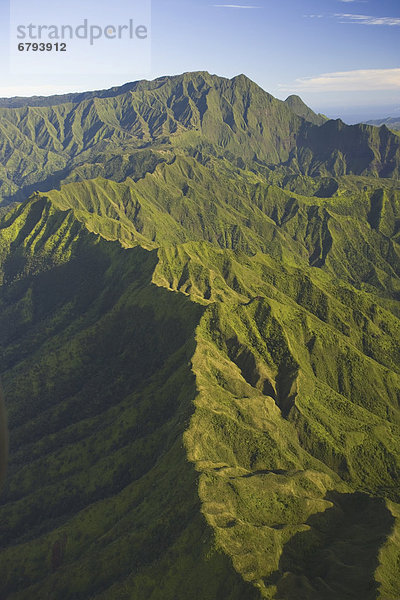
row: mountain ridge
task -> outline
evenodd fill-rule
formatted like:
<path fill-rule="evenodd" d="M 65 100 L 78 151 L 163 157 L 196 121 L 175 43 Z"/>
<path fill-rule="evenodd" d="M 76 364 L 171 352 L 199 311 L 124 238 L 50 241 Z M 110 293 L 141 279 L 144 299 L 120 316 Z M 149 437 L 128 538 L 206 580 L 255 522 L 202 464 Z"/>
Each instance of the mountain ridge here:
<path fill-rule="evenodd" d="M 379 134 L 373 126 L 358 126 L 333 125 L 334 121 L 325 122 L 322 130 L 295 114 L 286 103 L 276 99 L 243 75 L 230 80 L 200 72 L 136 83 L 111 91 L 111 97 L 94 97 L 90 95 L 79 102 L 40 107 L 0 108 L 1 197 L 6 202 L 20 200 L 36 190 L 46 192 L 66 182 L 93 178 L 103 172 L 120 182 L 128 177 L 139 178 L 158 163 L 182 152 L 191 154 L 202 153 L 223 156 L 239 166 L 257 162 L 269 169 L 290 175 L 335 176 L 349 174 L 399 178 L 400 139 L 384 128 Z M 325 144 L 326 133 L 332 140 L 328 154 Z M 383 143 L 391 149 L 386 157 L 381 151 Z M 323 149 L 323 161 L 320 156 Z"/>
<path fill-rule="evenodd" d="M 79 562 L 88 565 L 87 560 L 93 560 L 86 541 L 81 551 L 88 553 L 87 558 L 79 554 L 78 536 L 80 528 L 85 527 L 85 513 L 89 517 L 95 509 L 107 512 L 98 520 L 115 528 L 107 515 L 108 496 L 112 491 L 114 508 L 126 506 L 126 494 L 136 494 L 135 488 L 146 484 L 133 475 L 113 484 L 108 481 L 114 469 L 108 459 L 101 469 L 104 474 L 101 481 L 94 473 L 100 468 L 102 459 L 95 437 L 90 444 L 90 452 L 84 450 L 85 460 L 91 464 L 95 485 L 90 493 L 97 494 L 95 504 L 90 504 L 80 512 L 79 497 L 87 497 L 86 480 L 79 483 L 79 468 L 76 459 L 66 459 L 77 443 L 83 450 L 81 439 L 90 434 L 82 432 L 74 439 L 88 418 L 104 421 L 106 404 L 100 410 L 99 400 L 86 407 L 83 422 L 79 408 L 79 378 L 85 373 L 83 382 L 93 380 L 87 370 L 89 365 L 105 367 L 104 358 L 99 359 L 99 352 L 115 352 L 115 331 L 137 312 L 132 326 L 138 328 L 137 317 L 142 320 L 149 336 L 150 321 L 140 307 L 146 307 L 150 303 L 158 313 L 162 305 L 171 306 L 172 315 L 181 314 L 188 326 L 194 320 L 185 316 L 187 310 L 200 311 L 201 318 L 196 320 L 196 346 L 192 347 L 190 360 L 199 391 L 193 399 L 195 409 L 186 408 L 184 436 L 186 453 L 200 475 L 198 488 L 203 514 L 215 537 L 209 548 L 209 558 L 201 560 L 196 566 L 192 561 L 190 568 L 196 581 L 217 560 L 220 552 L 230 557 L 236 570 L 245 580 L 254 584 L 263 598 L 268 598 L 275 589 L 286 598 L 293 598 L 298 585 L 296 572 L 300 568 L 307 577 L 314 592 L 323 596 L 323 592 L 309 567 L 301 564 L 286 545 L 286 536 L 300 535 L 310 514 L 320 513 L 321 525 L 316 520 L 311 527 L 317 537 L 311 544 L 326 544 L 323 513 L 331 509 L 333 521 L 340 523 L 340 514 L 344 511 L 351 520 L 353 502 L 364 507 L 352 536 L 372 535 L 371 548 L 376 548 L 380 534 L 388 535 L 395 525 L 397 507 L 396 484 L 386 470 L 385 463 L 395 460 L 394 441 L 400 420 L 390 389 L 400 389 L 400 376 L 395 355 L 395 332 L 399 329 L 396 304 L 391 302 L 392 293 L 387 278 L 391 273 L 391 266 L 386 276 L 380 270 L 385 268 L 383 262 L 379 265 L 378 255 L 372 259 L 370 252 L 362 259 L 362 249 L 357 261 L 357 271 L 362 278 L 362 264 L 365 260 L 365 274 L 370 270 L 371 258 L 378 268 L 375 277 L 370 277 L 368 287 L 357 291 L 349 284 L 344 284 L 344 273 L 337 270 L 352 247 L 344 245 L 344 254 L 339 248 L 341 243 L 335 232 L 339 224 L 348 230 L 349 241 L 353 243 L 356 222 L 371 221 L 362 232 L 361 237 L 370 236 L 369 247 L 373 247 L 374 230 L 383 241 L 385 235 L 390 235 L 385 219 L 369 216 L 371 201 L 366 197 L 364 212 L 360 214 L 349 197 L 337 214 L 338 224 L 334 225 L 331 217 L 328 230 L 336 239 L 318 268 L 309 266 L 312 250 L 318 247 L 317 240 L 326 236 L 324 221 L 331 210 L 326 204 L 330 200 L 314 198 L 314 202 L 320 205 L 318 218 L 314 207 L 307 206 L 307 199 L 296 198 L 299 204 L 305 202 L 305 214 L 301 208 L 293 210 L 291 194 L 270 189 L 263 207 L 260 196 L 256 202 L 268 215 L 271 232 L 267 246 L 260 252 L 244 252 L 240 246 L 222 243 L 217 238 L 194 242 L 190 212 L 181 224 L 188 233 L 187 238 L 168 238 L 164 235 L 153 241 L 153 232 L 143 227 L 132 248 L 118 249 L 116 245 L 121 237 L 117 232 L 114 242 L 100 241 L 99 232 L 103 238 L 109 238 L 109 227 L 106 221 L 95 233 L 83 233 L 88 228 L 93 231 L 90 215 L 103 213 L 101 206 L 110 211 L 116 202 L 117 196 L 101 204 L 91 204 L 100 192 L 85 195 L 80 191 L 76 193 L 82 204 L 75 205 L 70 189 L 61 203 L 59 191 L 49 198 L 37 194 L 4 216 L 1 226 L 3 266 L 2 305 L 5 310 L 0 328 L 2 332 L 4 376 L 8 396 L 14 397 L 10 413 L 12 431 L 18 430 L 19 449 L 13 447 L 11 455 L 12 478 L 7 484 L 3 498 L 2 523 L 7 523 L 7 515 L 16 514 L 15 528 L 9 530 L 3 525 L 2 540 L 14 539 L 23 523 L 42 521 L 41 529 L 32 531 L 29 537 L 18 537 L 18 543 L 15 550 L 5 548 L 0 556 L 0 568 L 13 562 L 15 570 L 23 560 L 27 570 L 26 583 L 16 585 L 10 575 L 4 576 L 3 593 L 6 589 L 15 598 L 33 597 L 31 594 L 62 593 L 62 589 L 75 590 L 82 589 L 82 598 L 90 592 L 100 598 L 120 597 L 123 587 L 115 579 L 117 572 L 123 578 L 124 586 L 138 594 L 157 593 L 154 584 L 147 588 L 141 578 L 142 569 L 150 568 L 152 552 L 148 555 L 143 566 L 135 549 L 128 550 L 121 530 L 117 528 L 116 536 L 96 530 L 87 538 L 94 541 L 99 536 L 123 547 L 128 559 L 118 567 L 111 561 L 107 544 L 100 546 L 109 563 L 102 576 L 85 578 L 85 583 L 81 583 L 76 557 L 80 556 Z M 161 165 L 157 172 L 132 185 L 139 188 L 133 197 L 144 199 L 144 185 L 149 186 L 151 203 L 171 205 L 166 193 L 156 193 L 152 179 L 179 187 L 185 182 L 205 182 L 206 189 L 210 190 L 203 167 L 196 175 L 194 159 L 183 164 Z M 174 583 L 169 592 L 171 598 L 187 597 L 189 581 L 185 573 L 172 575 L 167 566 L 153 565 L 152 569 L 159 569 L 159 575 Z M 132 328 L 118 344 L 118 367 L 111 362 L 106 368 L 121 371 L 125 360 L 130 364 L 135 351 L 133 346 L 124 352 L 124 344 L 131 338 L 136 345 L 141 338 L 140 327 L 137 332 Z M 360 598 L 358 590 L 373 583 L 368 567 L 373 558 L 372 554 L 360 560 L 366 561 L 361 576 L 345 587 L 351 598 Z M 355 434 L 360 436 L 365 427 L 368 432 L 364 450 L 365 461 L 363 465 L 358 462 L 356 454 L 348 453 L 347 445 Z M 37 388 L 42 408 L 21 409 L 26 403 L 26 380 L 32 380 Z M 40 495 L 44 508 L 39 510 L 37 502 L 32 503 L 32 485 L 27 478 L 29 472 L 26 463 L 27 451 L 34 461 L 29 468 L 38 474 L 39 480 L 35 493 Z M 65 488 L 59 489 L 57 465 L 70 465 L 67 469 L 74 487 L 74 495 L 70 495 Z M 231 582 L 222 597 L 233 598 L 234 589 L 241 590 L 245 598 L 253 598 L 252 591 L 232 582 L 233 574 L 226 563 L 223 571 Z M 308 229 L 312 225 L 312 231 L 304 230 L 303 251 L 295 245 L 290 259 L 290 236 L 299 243 L 299 224 L 308 213 Z M 111 321 L 104 333 L 100 330 L 93 340 L 93 309 L 106 311 L 100 322 L 106 324 Z M 112 298 L 119 294 L 127 285 L 135 313 L 128 310 L 126 318 L 122 316 L 130 305 L 127 299 L 113 307 Z M 78 323 L 86 313 L 89 341 L 85 343 L 81 325 L 70 328 L 71 312 L 75 310 Z M 379 581 L 383 582 L 385 593 L 390 595 L 390 570 L 384 561 L 380 567 Z M 271 555 L 260 550 L 260 535 L 267 548 L 274 547 L 283 557 L 281 566 L 271 561 Z M 208 572 L 208 586 L 202 593 L 217 597 L 218 575 Z M 379 496 L 383 487 L 391 499 L 388 504 L 367 500 L 365 488 Z M 68 540 L 66 550 L 61 552 L 59 559 L 45 558 L 55 543 L 60 544 L 64 537 Z M 191 193 L 185 192 L 188 203 L 196 206 L 203 195 L 200 188 L 193 188 Z M 124 191 L 120 196 L 125 199 L 124 208 L 138 226 L 137 216 L 143 209 L 133 202 L 134 210 L 131 214 Z M 112 438 L 121 436 L 130 452 L 137 452 L 134 441 L 120 432 L 119 427 Z M 192 497 L 194 482 L 188 471 L 190 484 L 181 500 L 183 510 L 188 510 L 185 498 Z M 60 520 L 60 527 L 44 519 L 43 511 L 53 510 Z M 89 355 L 81 365 L 80 351 L 72 350 L 77 343 L 84 343 Z M 323 357 L 328 352 L 336 356 L 331 364 L 337 364 L 338 373 L 330 373 L 330 367 Z M 358 366 L 352 372 L 352 383 L 342 378 L 349 362 Z M 66 495 L 71 510 L 77 511 L 75 517 L 63 516 L 65 500 L 60 493 Z M 43 285 L 54 290 L 45 305 L 40 301 Z M 162 392 L 155 393 L 150 380 L 144 389 L 149 385 L 153 399 L 158 398 L 156 405 L 162 407 Z M 229 168 L 225 177 L 231 177 L 237 186 L 236 197 L 243 184 Z M 331 267 L 320 272 L 328 256 L 339 251 L 339 255 L 331 263 Z M 76 382 L 67 393 L 58 391 L 71 379 L 71 368 Z M 129 422 L 133 418 L 131 402 L 124 402 L 124 413 Z M 141 565 L 138 576 L 130 575 L 129 560 Z M 339 433 L 332 429 L 332 406 L 335 406 L 335 418 L 339 419 Z M 45 577 L 42 583 L 36 582 L 38 556 L 42 562 L 41 577 Z M 331 594 L 338 593 L 338 581 L 333 578 L 328 583 Z M 77 424 L 71 431 L 64 419 L 71 413 Z M 387 208 L 383 211 L 390 216 L 399 201 L 398 193 L 392 199 L 392 212 Z M 191 546 L 185 546 L 185 553 L 197 555 L 197 543 Z M 157 300 L 157 289 L 164 289 L 169 299 Z M 220 173 L 218 178 L 228 197 L 232 195 Z M 78 289 L 81 297 L 70 307 L 70 298 Z M 288 508 L 282 514 L 278 498 L 285 498 Z M 98 293 L 105 285 L 99 277 L 102 269 L 108 282 L 103 292 Z M 67 278 L 61 273 L 57 275 L 63 264 L 71 272 Z M 54 491 L 50 496 L 42 484 L 46 479 Z M 44 381 L 53 381 L 54 391 L 43 388 Z M 55 351 L 67 357 L 54 362 L 52 356 Z M 93 391 L 106 381 L 104 374 L 100 379 L 93 389 L 91 395 L 94 401 Z M 183 464 L 168 454 L 168 461 L 183 468 Z M 359 329 L 360 318 L 363 323 L 362 330 L 372 332 L 368 339 Z M 388 545 L 385 551 L 391 555 L 400 549 Z M 354 221 L 349 222 L 346 212 L 355 210 Z M 153 352 L 159 334 L 154 330 L 155 338 L 150 340 Z M 12 391 L 9 385 L 16 380 L 20 381 L 17 390 Z M 58 451 L 53 447 L 56 439 L 64 440 Z M 377 455 L 383 455 L 380 469 L 376 468 Z M 382 297 L 372 291 L 380 288 L 387 291 Z M 47 321 L 45 339 L 41 320 L 45 317 Z M 146 533 L 149 540 L 154 540 L 156 534 L 151 530 Z M 174 306 L 181 297 L 187 308 Z M 339 563 L 342 559 L 339 550 L 335 548 L 334 553 Z M 167 172 L 174 167 L 181 172 L 182 182 L 177 173 Z M 72 347 L 67 340 L 71 336 L 78 336 Z M 147 292 L 143 286 L 146 280 L 153 282 Z M 155 221 L 154 225 L 158 230 L 165 217 Z M 51 399 L 60 396 L 59 404 L 52 406 Z M 113 587 L 104 589 L 105 581 L 113 581 Z M 394 255 L 390 261 L 394 268 L 399 260 Z M 149 252 L 141 248 L 146 236 Z M 137 256 L 129 268 L 130 252 Z M 60 560 L 60 566 L 53 572 L 51 565 Z M 41 356 L 39 370 L 35 366 L 39 351 Z M 18 344 L 10 343 L 17 336 L 22 336 Z M 44 368 L 48 373 L 43 381 L 40 374 Z M 376 244 L 377 252 L 383 252 L 381 242 Z M 371 510 L 375 515 L 371 534 Z M 356 420 L 360 423 L 357 427 L 358 434 L 353 433 Z M 151 470 L 148 476 L 157 489 Z M 60 325 L 63 332 L 61 346 L 59 340 Z M 74 358 L 69 367 L 67 359 L 70 354 Z M 169 339 L 172 334 L 162 334 L 162 339 Z M 122 389 L 116 388 L 111 394 L 122 393 Z M 379 390 L 380 402 L 376 405 L 376 394 Z M 30 424 L 33 409 L 37 416 Z M 175 384 L 167 383 L 171 391 L 175 389 Z M 380 336 L 372 335 L 379 326 Z M 126 185 L 109 182 L 112 187 Z M 22 362 L 19 354 L 23 347 L 24 351 Z M 120 491 L 120 485 L 126 486 L 126 492 Z M 270 252 L 276 245 L 275 258 Z M 232 240 L 241 239 L 236 232 Z M 121 385 L 126 386 L 127 380 L 121 379 Z M 302 500 L 306 489 L 307 503 Z M 335 280 L 340 273 L 339 287 Z M 102 499 L 103 489 L 109 490 Z M 153 501 L 154 508 L 158 507 L 155 497 Z M 120 469 L 125 469 L 123 457 Z M 207 209 L 201 209 L 200 213 L 207 214 Z M 278 249 L 281 235 L 282 250 Z M 385 427 L 385 434 L 377 433 Z M 23 332 L 28 325 L 28 336 Z M 205 224 L 204 234 L 210 227 Z M 136 536 L 135 527 L 130 535 Z M 212 182 L 212 188 L 216 191 L 216 184 Z M 366 389 L 371 390 L 364 399 Z M 400 285 L 394 283 L 395 288 L 400 289 Z M 171 550 L 165 548 L 168 557 Z M 247 176 L 255 179 L 254 173 Z M 111 212 L 108 218 L 115 219 Z M 211 173 L 216 169 L 210 165 Z M 288 447 L 287 440 L 293 440 Z M 44 464 L 47 473 L 44 478 Z M 282 577 L 287 572 L 292 575 Z"/>
<path fill-rule="evenodd" d="M 397 600 L 399 595 L 400 529 L 400 246 L 400 186 L 398 178 L 378 177 L 380 173 L 396 174 L 396 142 L 388 130 L 329 121 L 320 126 L 310 124 L 240 75 L 234 82 L 200 74 L 164 79 L 120 98 L 86 100 L 69 112 L 21 109 L 8 115 L 9 140 L 37 139 L 43 153 L 68 151 L 85 161 L 57 179 L 54 163 L 48 164 L 47 186 L 0 212 L 0 353 L 11 440 L 8 474 L 0 500 L 0 597 L 18 600 L 34 598 L 204 600 L 322 600 Z M 280 159 L 275 166 L 259 159 L 269 154 Z M 270 131 L 261 133 L 258 124 L 272 120 Z M 35 119 L 46 121 L 44 128 L 31 129 Z"/>
<path fill-rule="evenodd" d="M 398 116 L 395 116 L 391 117 L 386 117 L 388 118 L 370 120 L 366 122 L 367 124 L 380 127 L 380 126 L 384 125 L 390 129 L 396 130 L 400 130 L 400 117 Z"/>

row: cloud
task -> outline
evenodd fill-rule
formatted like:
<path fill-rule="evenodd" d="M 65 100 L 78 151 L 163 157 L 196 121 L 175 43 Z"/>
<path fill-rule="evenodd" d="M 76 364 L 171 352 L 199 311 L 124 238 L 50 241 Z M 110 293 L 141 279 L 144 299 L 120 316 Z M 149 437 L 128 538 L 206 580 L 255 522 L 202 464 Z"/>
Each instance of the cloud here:
<path fill-rule="evenodd" d="M 347 92 L 362 91 L 385 90 L 400 90 L 400 68 L 382 69 L 358 70 L 340 72 L 326 73 L 313 77 L 296 79 L 292 85 L 283 84 L 279 86 L 281 91 L 290 92 L 298 91 L 307 92 Z"/>
<path fill-rule="evenodd" d="M 400 17 L 380 17 L 364 15 L 343 13 L 338 13 L 333 16 L 339 19 L 341 23 L 345 23 L 367 25 L 400 26 Z M 348 0 L 340 0 L 343 1 L 350 1 Z"/>
<path fill-rule="evenodd" d="M 254 9 L 261 8 L 260 6 L 248 5 L 225 4 L 224 4 L 214 4 L 213 7 L 220 8 L 240 9 Z"/>

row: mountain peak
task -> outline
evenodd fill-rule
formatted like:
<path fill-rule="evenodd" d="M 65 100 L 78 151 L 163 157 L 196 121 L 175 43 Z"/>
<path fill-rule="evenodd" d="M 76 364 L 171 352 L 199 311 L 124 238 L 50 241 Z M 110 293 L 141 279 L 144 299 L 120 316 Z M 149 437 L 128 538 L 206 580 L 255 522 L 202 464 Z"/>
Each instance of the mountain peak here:
<path fill-rule="evenodd" d="M 316 125 L 321 125 L 328 120 L 324 115 L 316 113 L 306 105 L 300 96 L 292 94 L 284 101 L 290 108 L 294 112 L 299 116 L 312 123 Z"/>

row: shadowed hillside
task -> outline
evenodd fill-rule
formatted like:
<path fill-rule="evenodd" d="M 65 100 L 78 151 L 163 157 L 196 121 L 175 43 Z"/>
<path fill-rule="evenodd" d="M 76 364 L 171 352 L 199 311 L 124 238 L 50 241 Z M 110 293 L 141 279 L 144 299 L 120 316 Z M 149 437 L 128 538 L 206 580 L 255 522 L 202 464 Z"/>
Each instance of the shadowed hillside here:
<path fill-rule="evenodd" d="M 8 453 L 8 436 L 6 414 L 2 388 L 0 383 L 0 490 L 6 473 Z"/>
<path fill-rule="evenodd" d="M 65 151 L 89 160 L 78 176 L 74 166 L 59 189 L 37 191 L 0 215 L 0 354 L 10 430 L 9 470 L 0 500 L 0 598 L 15 600 L 36 598 L 198 600 L 398 600 L 400 552 L 400 192 L 396 138 L 386 130 L 329 121 L 319 126 L 306 121 L 242 76 L 230 81 L 198 73 L 134 84 L 93 96 L 67 98 L 76 116 L 52 136 L 41 138 L 22 117 L 33 110 L 38 123 L 49 110 L 54 123 L 66 109 L 66 101 L 37 101 L 31 108 L 5 109 L 17 128 L 59 156 Z M 85 143 L 101 149 L 106 129 L 97 129 L 97 113 L 107 122 L 108 148 L 116 148 L 112 162 L 97 154 L 99 172 L 93 171 Z M 81 120 L 90 133 L 77 132 L 77 110 Z M 136 176 L 126 177 L 125 165 L 133 166 Z M 59 176 L 49 164 L 49 177 Z"/>
<path fill-rule="evenodd" d="M 138 597 L 147 597 L 165 572 L 165 585 L 171 598 L 200 595 L 216 597 L 226 588 L 226 597 L 238 598 L 243 588 L 225 558 L 216 552 L 199 512 L 195 471 L 186 461 L 181 436 L 193 410 L 191 404 L 195 394 L 194 378 L 190 371 L 190 358 L 194 350 L 194 329 L 202 315 L 202 308 L 149 283 L 156 259 L 156 254 L 137 249 L 125 251 L 83 231 L 69 213 L 54 211 L 49 204 L 38 200 L 11 214 L 1 239 L 9 239 L 9 251 L 3 265 L 1 336 L 3 376 L 7 392 L 11 433 L 10 476 L 2 496 L 0 535 L 3 549 L 0 561 L 2 597 L 30 598 L 34 597 L 85 598 L 91 595 L 123 598 L 122 589 L 135 589 Z M 172 558 L 178 553 L 187 558 L 179 564 Z M 133 567 L 137 575 L 130 581 Z"/>

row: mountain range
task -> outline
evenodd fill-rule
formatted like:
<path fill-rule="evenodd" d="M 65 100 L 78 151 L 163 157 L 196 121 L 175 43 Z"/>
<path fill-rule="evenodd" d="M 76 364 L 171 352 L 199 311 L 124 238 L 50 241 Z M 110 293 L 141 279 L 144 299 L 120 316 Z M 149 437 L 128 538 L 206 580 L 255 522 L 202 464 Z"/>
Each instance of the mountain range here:
<path fill-rule="evenodd" d="M 234 162 L 240 167 L 256 163 L 283 175 L 329 176 L 334 175 L 378 175 L 382 177 L 399 177 L 400 139 L 385 127 L 378 128 L 364 125 L 346 126 L 340 120 L 324 122 L 324 118 L 304 109 L 303 103 L 290 97 L 284 102 L 275 99 L 243 75 L 228 80 L 204 73 L 189 73 L 182 76 L 128 84 L 119 89 L 42 99 L 27 99 L 24 106 L 12 107 L 17 101 L 9 101 L 10 107 L 0 107 L 0 197 L 7 202 L 24 199 L 34 191 L 46 191 L 65 183 L 95 178 L 100 175 L 116 181 L 123 181 L 128 177 L 139 179 L 159 163 L 173 157 L 176 148 L 197 153 L 204 151 Z"/>
<path fill-rule="evenodd" d="M 389 117 L 384 119 L 372 120 L 367 122 L 367 123 L 375 126 L 379 126 L 386 125 L 389 129 L 396 130 L 400 130 L 400 116 L 392 116 L 394 117 Z"/>
<path fill-rule="evenodd" d="M 7 477 L 0 498 L 0 599 L 198 600 L 399 600 L 400 589 L 400 138 L 386 126 L 348 125 L 313 113 L 297 96 L 278 101 L 242 74 L 229 80 L 202 71 L 83 94 L 0 101 L 0 342 L 1 370 L 9 421 L 10 452 Z"/>

